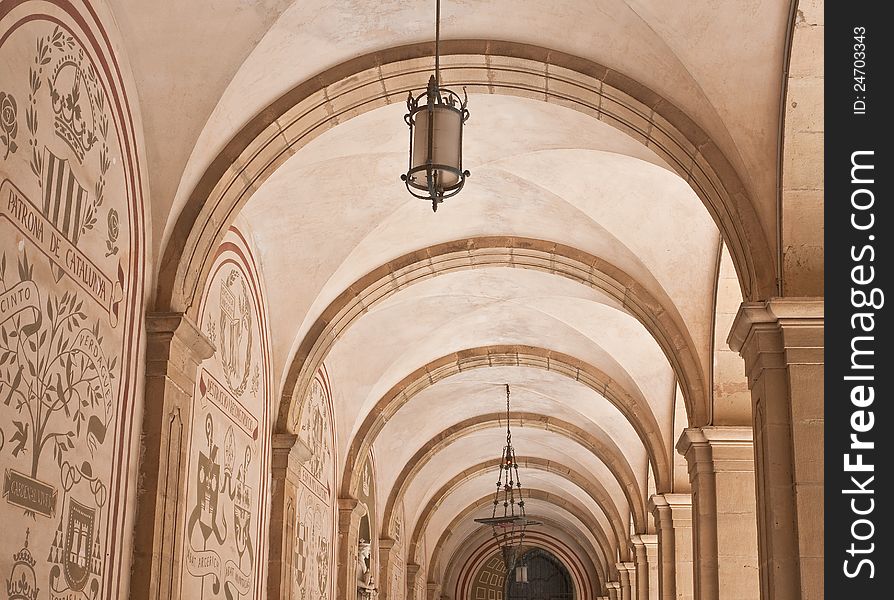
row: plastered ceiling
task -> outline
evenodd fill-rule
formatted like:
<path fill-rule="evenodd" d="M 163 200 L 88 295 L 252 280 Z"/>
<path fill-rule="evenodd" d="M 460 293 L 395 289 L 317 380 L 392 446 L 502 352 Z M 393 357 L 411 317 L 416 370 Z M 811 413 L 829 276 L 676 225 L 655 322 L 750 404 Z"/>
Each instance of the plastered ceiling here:
<path fill-rule="evenodd" d="M 644 519 L 645 501 L 656 478 L 675 481 L 673 444 L 685 420 L 677 370 L 647 318 L 631 308 L 627 298 L 543 268 L 519 268 L 510 258 L 487 265 L 466 265 L 402 285 L 381 302 L 368 306 L 336 336 L 324 355 L 334 390 L 339 474 L 371 415 L 407 376 L 452 353 L 491 348 L 528 348 L 539 357 L 560 353 L 599 371 L 635 408 L 625 414 L 607 394 L 574 374 L 524 363 L 463 370 L 423 386 L 367 438 L 377 457 L 378 519 L 387 518 L 386 500 L 393 495 L 407 507 L 407 536 L 424 521 L 423 553 L 441 552 L 441 571 L 466 538 L 480 534 L 473 523 L 464 523 L 438 548 L 443 532 L 470 504 L 492 491 L 493 473 L 479 473 L 455 485 L 427 512 L 435 494 L 457 475 L 497 456 L 506 424 L 488 417 L 503 411 L 503 383 L 512 384 L 515 412 L 551 418 L 547 426 L 517 423 L 513 433 L 519 455 L 536 457 L 587 477 L 580 481 L 546 470 L 523 471 L 526 486 L 575 501 L 575 511 L 540 498 L 529 506 L 605 568 L 616 560 L 616 532 Z M 496 236 L 562 244 L 607 263 L 630 278 L 677 331 L 671 345 L 690 347 L 701 387 L 710 388 L 715 358 L 715 295 L 721 251 L 720 232 L 700 199 L 661 157 L 616 128 L 580 112 L 528 98 L 472 94 L 463 159 L 472 176 L 463 192 L 433 215 L 428 204 L 409 197 L 397 176 L 406 168 L 407 134 L 400 102 L 343 121 L 296 152 L 257 189 L 238 217 L 255 245 L 269 301 L 274 369 L 283 382 L 297 351 L 330 305 L 374 269 L 432 245 Z M 366 53 L 432 39 L 434 3 L 389 0 L 370 2 L 203 0 L 159 5 L 133 0 L 112 0 L 139 95 L 151 176 L 153 248 L 157 255 L 200 177 L 234 135 L 270 103 L 295 86 L 340 63 Z M 673 103 L 707 133 L 743 179 L 768 239 L 775 219 L 776 137 L 787 2 L 694 2 L 557 0 L 552 2 L 469 1 L 443 2 L 443 37 L 493 39 L 536 45 L 589 59 L 628 76 Z M 438 437 L 466 422 L 446 444 Z M 594 523 L 606 535 L 602 541 L 590 531 Z"/>

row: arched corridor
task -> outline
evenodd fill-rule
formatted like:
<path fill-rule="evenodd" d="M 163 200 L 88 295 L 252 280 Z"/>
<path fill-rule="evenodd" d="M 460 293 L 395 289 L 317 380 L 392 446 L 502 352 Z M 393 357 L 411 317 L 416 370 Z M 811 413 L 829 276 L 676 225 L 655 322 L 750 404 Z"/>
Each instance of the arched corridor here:
<path fill-rule="evenodd" d="M 823 429 L 823 184 L 807 177 L 822 161 L 822 110 L 821 91 L 790 78 L 821 79 L 822 33 L 823 3 L 792 0 L 669 3 L 655 0 L 442 1 L 438 65 L 444 86 L 467 92 L 469 117 L 462 134 L 462 163 L 472 173 L 461 192 L 437 208 L 411 197 L 400 179 L 408 161 L 407 94 L 423 92 L 434 67 L 435 0 L 199 0 L 159 3 L 124 0 L 11 0 L 0 3 L 0 465 L 2 474 L 0 572 L 12 599 L 266 600 L 813 600 L 822 599 Z M 516 454 L 518 493 L 531 520 L 515 563 L 506 565 L 490 528 L 474 520 L 490 516 L 508 428 Z"/>

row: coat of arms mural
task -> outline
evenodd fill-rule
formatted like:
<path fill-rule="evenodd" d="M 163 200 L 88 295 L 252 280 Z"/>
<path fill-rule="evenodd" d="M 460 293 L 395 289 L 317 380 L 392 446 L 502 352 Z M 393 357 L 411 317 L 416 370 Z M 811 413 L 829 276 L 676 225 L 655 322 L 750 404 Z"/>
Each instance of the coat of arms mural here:
<path fill-rule="evenodd" d="M 298 490 L 296 519 L 294 531 L 292 566 L 293 595 L 300 600 L 328 600 L 332 597 L 334 548 L 332 542 L 335 533 L 334 510 L 334 475 L 332 414 L 331 395 L 325 369 L 321 369 L 313 381 L 302 408 L 299 435 L 311 450 L 311 456 L 302 468 Z"/>
<path fill-rule="evenodd" d="M 243 258 L 252 255 L 244 239 L 234 227 L 228 235 L 227 242 L 241 246 L 240 252 L 224 251 L 219 255 L 206 288 L 201 311 L 204 332 L 215 346 L 215 354 L 200 365 L 193 404 L 184 552 L 185 573 L 181 581 L 181 593 L 190 598 L 236 600 L 261 597 L 263 565 L 259 553 L 263 544 L 262 508 L 266 499 L 266 455 L 269 451 L 267 380 L 267 349 L 262 298 L 253 263 Z"/>
<path fill-rule="evenodd" d="M 75 19 L 66 14 L 44 15 L 37 11 L 28 22 L 4 20 L 0 29 L 0 278 L 0 520 L 7 530 L 0 542 L 0 557 L 18 556 L 15 563 L 0 560 L 0 580 L 12 576 L 3 570 L 12 567 L 34 578 L 34 596 L 74 600 L 118 597 L 123 541 L 112 536 L 123 527 L 133 445 L 128 433 L 139 393 L 132 387 L 137 378 L 143 279 L 142 234 L 143 206 L 134 185 L 132 138 L 122 121 L 120 89 L 106 68 L 107 57 L 94 55 Z"/>

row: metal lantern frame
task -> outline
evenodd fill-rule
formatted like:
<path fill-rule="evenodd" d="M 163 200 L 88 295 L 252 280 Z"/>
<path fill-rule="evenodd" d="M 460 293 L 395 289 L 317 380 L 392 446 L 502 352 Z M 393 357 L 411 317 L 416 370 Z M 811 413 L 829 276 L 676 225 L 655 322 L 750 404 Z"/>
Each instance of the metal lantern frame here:
<path fill-rule="evenodd" d="M 495 540 L 500 548 L 508 576 L 513 570 L 518 559 L 519 551 L 524 541 L 526 531 L 529 526 L 541 524 L 526 517 L 524 501 L 521 490 L 522 486 L 515 451 L 512 445 L 510 422 L 510 387 L 506 384 L 506 401 L 507 429 L 506 444 L 503 449 L 500 462 L 500 470 L 493 502 L 492 517 L 476 519 L 473 521 L 491 526 Z"/>
<path fill-rule="evenodd" d="M 462 150 L 463 128 L 470 115 L 467 107 L 468 97 L 464 86 L 462 99 L 457 92 L 440 86 L 439 44 L 440 40 L 440 0 L 436 1 L 435 73 L 431 75 L 426 90 L 415 96 L 410 91 L 407 101 L 407 112 L 404 119 L 409 128 L 409 148 L 408 171 L 400 176 L 412 196 L 432 202 L 432 208 L 436 213 L 438 205 L 446 199 L 456 195 L 463 187 L 470 172 L 462 168 Z M 459 121 L 458 159 L 456 165 L 434 162 L 436 112 L 452 112 Z M 419 115 L 424 112 L 427 114 L 425 139 L 427 143 L 423 162 L 414 166 L 415 141 Z M 444 172 L 456 178 L 456 182 L 449 185 L 444 185 L 443 177 Z"/>

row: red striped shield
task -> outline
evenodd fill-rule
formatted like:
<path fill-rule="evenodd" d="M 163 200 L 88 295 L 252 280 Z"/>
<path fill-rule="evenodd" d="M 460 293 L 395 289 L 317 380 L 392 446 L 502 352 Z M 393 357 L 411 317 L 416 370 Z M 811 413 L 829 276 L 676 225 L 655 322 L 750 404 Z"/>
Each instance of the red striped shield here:
<path fill-rule="evenodd" d="M 79 184 L 71 170 L 68 160 L 57 157 L 52 151 L 45 147 L 44 152 L 42 213 L 72 244 L 76 246 L 84 225 L 88 202 L 87 190 Z M 64 273 L 56 264 L 51 263 L 52 270 L 57 283 Z"/>

